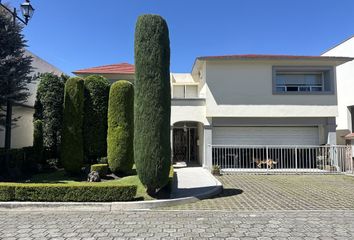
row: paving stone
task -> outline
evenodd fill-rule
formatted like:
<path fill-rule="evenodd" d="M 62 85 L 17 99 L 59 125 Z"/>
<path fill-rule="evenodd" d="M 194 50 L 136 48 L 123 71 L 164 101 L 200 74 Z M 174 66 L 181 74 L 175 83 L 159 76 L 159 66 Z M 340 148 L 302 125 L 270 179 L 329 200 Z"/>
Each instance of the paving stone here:
<path fill-rule="evenodd" d="M 0 239 L 16 240 L 23 239 L 56 239 L 65 240 L 84 239 L 88 240 L 131 239 L 246 239 L 269 240 L 328 239 L 354 239 L 354 188 L 354 178 L 341 176 L 223 176 L 219 178 L 228 190 L 216 198 L 176 207 L 173 211 L 167 210 L 107 212 L 28 212 L 14 211 L 0 212 Z M 243 189 L 241 195 L 236 189 Z"/>
<path fill-rule="evenodd" d="M 212 199 L 207 199 L 193 203 L 170 207 L 162 208 L 167 210 L 171 209 L 176 210 L 233 210 L 242 211 L 287 210 L 354 210 L 354 190 L 354 178 L 350 176 L 338 175 L 224 175 L 217 178 L 224 185 L 224 192 Z"/>

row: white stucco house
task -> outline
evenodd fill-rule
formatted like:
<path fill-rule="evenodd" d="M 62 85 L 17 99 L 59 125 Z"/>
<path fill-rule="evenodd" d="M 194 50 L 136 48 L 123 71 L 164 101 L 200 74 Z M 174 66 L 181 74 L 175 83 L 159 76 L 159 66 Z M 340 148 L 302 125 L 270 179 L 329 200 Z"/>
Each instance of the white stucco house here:
<path fill-rule="evenodd" d="M 353 92 L 354 88 L 354 61 L 350 61 L 337 67 L 337 79 L 340 79 L 337 83 L 338 93 L 338 111 L 339 113 L 336 119 L 337 127 L 337 144 L 344 144 L 349 143 L 350 140 L 354 140 L 354 96 Z M 339 56 L 354 57 L 354 35 L 341 43 L 323 53 L 322 56 Z"/>
<path fill-rule="evenodd" d="M 350 57 L 267 55 L 230 55 L 228 56 L 217 56 L 197 57 L 190 73 L 171 73 L 171 94 L 172 98 L 171 121 L 171 141 L 174 161 L 184 161 L 198 163 L 209 169 L 213 164 L 215 151 L 211 146 L 266 145 L 318 146 L 327 144 L 336 145 L 336 118 L 338 114 L 337 83 L 342 80 L 337 78 L 336 67 L 354 60 Z M 122 63 L 79 70 L 72 72 L 79 76 L 94 74 L 99 74 L 113 81 L 124 79 L 134 81 L 134 66 L 126 63 Z M 241 157 L 234 152 L 228 152 L 227 156 L 231 155 Z M 283 151 L 278 154 L 289 154 Z M 253 156 L 254 162 L 259 161 Z"/>
<path fill-rule="evenodd" d="M 14 148 L 19 148 L 23 147 L 32 146 L 33 142 L 33 119 L 35 98 L 36 96 L 37 86 L 39 81 L 38 80 L 31 83 L 27 86 L 31 94 L 25 103 L 21 104 L 15 104 L 13 107 L 13 117 L 18 119 L 18 121 L 14 123 L 12 130 L 11 147 Z M 57 68 L 31 52 L 26 50 L 25 54 L 33 57 L 32 65 L 33 69 L 33 74 L 51 72 L 55 74 L 60 76 L 63 72 Z M 0 147 L 4 147 L 5 134 L 5 130 L 3 126 L 0 126 Z"/>

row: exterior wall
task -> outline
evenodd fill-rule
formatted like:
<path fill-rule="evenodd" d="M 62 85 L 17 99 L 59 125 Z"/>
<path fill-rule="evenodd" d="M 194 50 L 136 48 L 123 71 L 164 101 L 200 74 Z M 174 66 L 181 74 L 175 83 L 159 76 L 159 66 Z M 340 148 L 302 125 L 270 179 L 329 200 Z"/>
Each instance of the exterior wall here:
<path fill-rule="evenodd" d="M 199 123 L 198 124 L 197 128 L 198 134 L 198 143 L 197 141 L 198 148 L 199 164 L 203 164 L 204 160 L 205 151 L 204 140 L 204 128 L 203 124 Z"/>
<path fill-rule="evenodd" d="M 218 127 L 243 126 L 247 127 L 254 126 L 266 126 L 270 127 L 274 126 L 285 127 L 283 126 L 295 127 L 314 126 L 318 127 L 319 131 L 318 133 L 319 137 L 319 145 L 328 144 L 336 144 L 335 133 L 335 117 L 327 118 L 319 118 L 315 117 L 307 118 L 304 117 L 300 118 L 237 118 L 233 118 L 213 118 L 213 127 Z M 283 144 L 286 145 L 286 143 Z"/>
<path fill-rule="evenodd" d="M 179 122 L 188 121 L 195 122 L 199 122 L 208 125 L 208 122 L 205 116 L 205 100 L 203 99 L 173 99 L 171 102 L 171 125 L 172 127 L 174 123 Z"/>
<path fill-rule="evenodd" d="M 339 66 L 338 66 L 336 71 L 338 80 L 337 84 L 338 94 L 338 110 L 339 114 L 336 119 L 337 125 L 337 138 L 341 144 L 345 144 L 345 140 L 343 136 L 353 131 L 353 126 L 351 126 L 351 119 L 352 117 L 348 107 L 354 105 L 353 88 L 354 90 L 354 61 L 351 61 Z M 354 36 L 346 41 L 324 53 L 323 56 L 337 56 L 354 57 Z"/>
<path fill-rule="evenodd" d="M 33 142 L 33 118 L 34 108 L 33 110 L 39 79 L 27 85 L 30 95 L 25 103 L 21 106 L 13 106 L 13 118 L 19 118 L 12 129 L 11 148 L 20 148 L 28 146 L 32 146 Z M 32 75 L 49 72 L 59 75 L 63 74 L 63 72 L 54 66 L 50 64 L 34 54 L 26 50 L 25 54 L 33 58 L 32 62 L 32 66 L 34 69 Z M 4 147 L 5 133 L 4 126 L 0 126 L 0 147 Z"/>
<path fill-rule="evenodd" d="M 18 121 L 14 122 L 14 125 L 12 129 L 11 147 L 14 148 L 20 148 L 30 146 L 32 146 L 33 142 L 33 119 L 34 109 L 29 107 L 21 106 L 14 106 L 13 109 L 13 116 L 14 118 L 18 118 Z M 0 128 L 0 146 L 4 148 L 5 133 L 4 128 Z"/>
<path fill-rule="evenodd" d="M 28 51 L 26 51 L 26 55 L 32 56 L 33 60 L 32 61 L 32 66 L 34 69 L 33 75 L 36 74 L 41 73 L 45 73 L 50 72 L 48 73 L 53 73 L 60 76 L 60 75 L 64 74 L 63 72 L 54 66 L 50 64 L 34 54 Z M 39 80 L 38 80 L 31 83 L 27 86 L 31 94 L 27 100 L 26 104 L 25 105 L 33 107 L 34 105 L 37 89 L 37 85 L 38 87 Z"/>
<path fill-rule="evenodd" d="M 303 61 L 299 62 L 289 61 L 274 62 L 266 61 L 209 61 L 206 65 L 206 77 L 207 81 L 206 96 L 206 116 L 215 117 L 285 117 L 335 117 L 337 114 L 337 106 L 336 88 L 332 94 L 301 94 L 273 94 L 273 66 L 328 66 L 328 63 L 322 62 L 309 62 Z"/>

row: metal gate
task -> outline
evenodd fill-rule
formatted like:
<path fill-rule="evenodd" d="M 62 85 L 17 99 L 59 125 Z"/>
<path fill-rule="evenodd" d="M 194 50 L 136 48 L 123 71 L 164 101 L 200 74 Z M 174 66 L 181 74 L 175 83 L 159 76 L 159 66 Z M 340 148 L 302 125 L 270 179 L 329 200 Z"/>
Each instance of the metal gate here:
<path fill-rule="evenodd" d="M 240 145 L 212 145 L 212 164 L 220 166 L 222 173 L 353 173 L 353 159 L 351 155 L 351 146 L 338 146 L 340 145 L 331 146 L 327 145 L 323 146 L 278 146 Z"/>

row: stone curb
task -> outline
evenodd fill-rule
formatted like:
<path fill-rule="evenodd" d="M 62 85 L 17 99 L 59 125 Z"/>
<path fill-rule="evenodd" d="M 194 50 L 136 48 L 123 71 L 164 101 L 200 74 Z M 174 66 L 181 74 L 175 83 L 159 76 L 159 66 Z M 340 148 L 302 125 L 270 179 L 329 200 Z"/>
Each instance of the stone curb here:
<path fill-rule="evenodd" d="M 192 203 L 198 201 L 202 199 L 210 198 L 214 196 L 219 194 L 223 189 L 222 184 L 210 173 L 209 173 L 215 182 L 215 186 L 211 189 L 203 193 L 193 196 L 180 198 L 170 199 L 156 200 L 146 201 L 124 202 L 108 202 L 110 203 L 100 202 L 95 203 L 93 202 L 0 202 L 0 211 L 68 211 L 104 211 L 108 212 L 112 211 L 131 210 L 147 210 L 155 208 L 173 206 L 183 204 Z"/>

